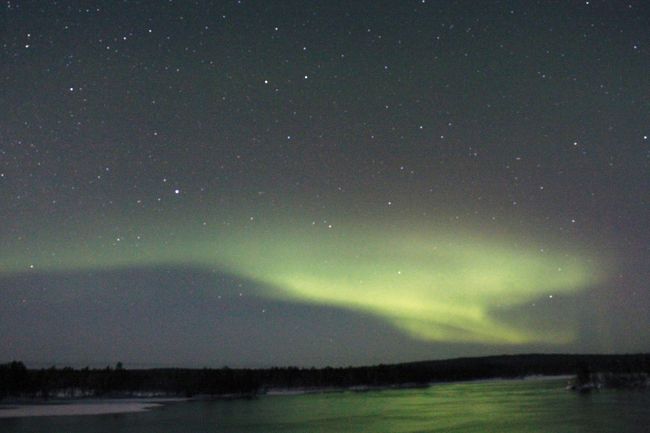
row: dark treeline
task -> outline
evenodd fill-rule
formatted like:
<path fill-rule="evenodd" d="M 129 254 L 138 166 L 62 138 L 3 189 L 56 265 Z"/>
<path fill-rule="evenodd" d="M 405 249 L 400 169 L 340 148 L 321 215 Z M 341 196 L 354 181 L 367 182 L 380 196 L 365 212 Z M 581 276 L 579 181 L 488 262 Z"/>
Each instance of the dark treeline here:
<path fill-rule="evenodd" d="M 291 389 L 308 388 L 332 388 L 410 386 L 424 385 L 435 382 L 456 381 L 491 378 L 513 378 L 531 375 L 548 375 L 575 374 L 586 369 L 592 372 L 623 373 L 650 373 L 650 354 L 624 355 L 530 355 L 498 356 L 431 361 L 367 367 L 327 368 L 310 368 L 231 369 L 226 367 L 219 369 L 149 369 L 127 370 L 119 362 L 114 368 L 96 369 L 51 368 L 47 369 L 28 369 L 19 361 L 0 365 L 0 398 L 37 398 L 95 396 L 128 396 L 152 394 L 189 397 L 200 395 L 253 395 L 262 393 L 271 388 Z"/>

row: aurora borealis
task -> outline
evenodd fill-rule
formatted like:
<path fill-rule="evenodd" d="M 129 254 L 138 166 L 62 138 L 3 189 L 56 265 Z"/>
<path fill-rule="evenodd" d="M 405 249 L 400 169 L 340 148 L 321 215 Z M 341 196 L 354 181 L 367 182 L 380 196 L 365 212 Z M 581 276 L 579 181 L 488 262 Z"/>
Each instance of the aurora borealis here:
<path fill-rule="evenodd" d="M 0 123 L 0 324 L 5 355 L 33 363 L 99 363 L 119 360 L 136 365 L 316 365 L 385 362 L 523 351 L 650 351 L 649 236 L 650 139 L 649 12 L 644 3 L 581 2 L 551 5 L 540 2 L 243 2 L 100 3 L 86 10 L 68 1 L 44 6 L 10 1 L 2 8 Z"/>
<path fill-rule="evenodd" d="M 411 228 L 400 226 L 391 229 L 372 223 L 320 228 L 306 221 L 289 226 L 274 222 L 270 225 L 251 221 L 247 225 L 207 229 L 208 224 L 189 224 L 204 227 L 201 233 L 192 233 L 179 226 L 174 240 L 155 233 L 162 229 L 154 224 L 154 230 L 132 227 L 138 234 L 136 240 L 117 238 L 103 244 L 88 245 L 78 238 L 68 244 L 63 240 L 53 240 L 50 246 L 41 245 L 43 254 L 30 249 L 29 256 L 15 259 L 15 269 L 9 268 L 4 272 L 18 272 L 33 268 L 48 271 L 88 270 L 181 263 L 209 270 L 215 268 L 265 284 L 268 288 L 260 295 L 318 304 L 326 304 L 375 313 L 415 337 L 435 341 L 488 342 L 517 344 L 540 341 L 553 342 L 571 341 L 573 331 L 568 329 L 559 335 L 500 324 L 489 315 L 489 308 L 498 306 L 506 307 L 533 301 L 539 297 L 578 291 L 598 282 L 600 271 L 596 262 L 583 260 L 560 253 L 532 251 L 496 242 L 467 237 L 467 233 L 454 233 L 434 227 Z M 10 264 L 11 256 L 3 261 Z"/>

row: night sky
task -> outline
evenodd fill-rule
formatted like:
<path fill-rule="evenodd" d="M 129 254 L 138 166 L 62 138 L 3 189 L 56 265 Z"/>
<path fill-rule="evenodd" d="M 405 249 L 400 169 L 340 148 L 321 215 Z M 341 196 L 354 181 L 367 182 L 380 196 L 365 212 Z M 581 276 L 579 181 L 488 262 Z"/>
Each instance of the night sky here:
<path fill-rule="evenodd" d="M 646 1 L 195 1 L 7 1 L 0 8 L 0 362 L 18 358 L 30 365 L 103 365 L 121 360 L 127 366 L 237 366 L 374 364 L 473 355 L 532 352 L 612 353 L 650 351 L 650 6 Z"/>

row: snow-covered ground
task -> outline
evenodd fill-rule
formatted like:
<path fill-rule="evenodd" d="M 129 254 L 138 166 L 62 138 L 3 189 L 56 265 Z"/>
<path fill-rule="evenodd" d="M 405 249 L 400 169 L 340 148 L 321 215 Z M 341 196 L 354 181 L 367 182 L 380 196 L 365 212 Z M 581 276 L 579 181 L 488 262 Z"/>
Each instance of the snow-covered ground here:
<path fill-rule="evenodd" d="M 129 400 L 120 399 L 118 400 L 108 400 L 74 401 L 61 403 L 5 405 L 0 405 L 0 418 L 44 416 L 71 416 L 125 413 L 140 412 L 161 406 L 162 403 L 176 401 L 181 401 L 184 399 L 163 399 L 149 400 L 127 399 Z"/>

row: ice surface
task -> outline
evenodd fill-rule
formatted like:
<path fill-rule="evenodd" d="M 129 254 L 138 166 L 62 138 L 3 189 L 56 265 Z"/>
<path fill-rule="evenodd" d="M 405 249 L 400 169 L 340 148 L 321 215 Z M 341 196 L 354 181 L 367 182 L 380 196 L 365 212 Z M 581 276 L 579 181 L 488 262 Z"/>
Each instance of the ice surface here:
<path fill-rule="evenodd" d="M 140 412 L 161 406 L 161 402 L 176 401 L 173 399 L 162 399 L 156 402 L 149 400 L 106 400 L 87 402 L 75 402 L 56 404 L 36 404 L 0 405 L 0 418 L 22 417 L 45 416 L 69 416 L 92 415 Z"/>

